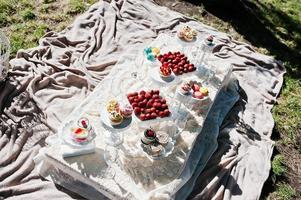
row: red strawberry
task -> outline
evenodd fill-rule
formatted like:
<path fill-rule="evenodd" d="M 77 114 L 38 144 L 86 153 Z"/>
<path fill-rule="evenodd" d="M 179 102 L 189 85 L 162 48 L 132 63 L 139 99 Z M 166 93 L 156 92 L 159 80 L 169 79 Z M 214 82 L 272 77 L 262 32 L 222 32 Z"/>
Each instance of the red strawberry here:
<path fill-rule="evenodd" d="M 158 94 L 159 96 L 160 91 L 158 90 L 154 90 L 154 94 Z"/>
<path fill-rule="evenodd" d="M 141 109 L 137 107 L 134 109 L 134 113 L 137 115 L 141 113 Z"/>
<path fill-rule="evenodd" d="M 154 99 L 158 99 L 159 97 L 159 95 L 158 94 L 154 94 L 152 98 Z"/>
<path fill-rule="evenodd" d="M 162 104 L 161 108 L 165 110 L 166 109 L 168 108 L 167 104 Z"/>
<path fill-rule="evenodd" d="M 138 105 L 140 108 L 144 107 L 143 104 L 144 106 L 143 102 L 139 102 Z"/>
<path fill-rule="evenodd" d="M 142 114 L 139 116 L 140 120 L 144 121 L 146 118 L 145 114 Z"/>
<path fill-rule="evenodd" d="M 132 104 L 134 101 L 134 97 L 130 96 L 132 97 L 128 97 L 130 103 Z"/>
<path fill-rule="evenodd" d="M 133 104 L 132 102 L 132 107 L 138 107 L 138 103 L 134 102 Z"/>
<path fill-rule="evenodd" d="M 147 108 L 151 108 L 153 106 L 152 102 L 148 101 L 146 105 Z"/>
<path fill-rule="evenodd" d="M 151 112 L 151 116 L 154 120 L 157 116 L 157 114 L 153 112 L 152 114 Z"/>
<path fill-rule="evenodd" d="M 140 95 L 138 97 L 139 102 L 143 101 L 144 100 L 144 96 Z"/>
<path fill-rule="evenodd" d="M 188 70 L 190 72 L 194 71 L 194 68 L 193 67 L 189 67 Z"/>
<path fill-rule="evenodd" d="M 164 112 L 162 111 L 159 112 L 159 117 L 163 118 L 164 116 Z"/>
<path fill-rule="evenodd" d="M 193 84 L 192 89 L 195 91 L 199 91 L 200 90 L 200 86 L 196 84 Z"/>
<path fill-rule="evenodd" d="M 145 97 L 145 98 L 149 99 L 153 96 L 148 92 L 146 92 Z"/>
<path fill-rule="evenodd" d="M 169 116 L 170 112 L 168 109 L 165 109 L 164 112 L 164 116 Z"/>

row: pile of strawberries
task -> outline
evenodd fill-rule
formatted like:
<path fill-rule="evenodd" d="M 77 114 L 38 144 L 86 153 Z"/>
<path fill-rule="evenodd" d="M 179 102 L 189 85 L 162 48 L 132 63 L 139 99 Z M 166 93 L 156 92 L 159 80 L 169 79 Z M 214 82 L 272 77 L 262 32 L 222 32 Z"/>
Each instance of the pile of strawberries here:
<path fill-rule="evenodd" d="M 162 66 L 167 67 L 169 67 L 175 75 L 181 75 L 184 73 L 192 72 L 196 70 L 196 66 L 195 68 L 194 64 L 191 64 L 188 59 L 185 55 L 179 52 L 168 52 L 168 53 L 161 55 L 157 56 L 158 60 L 162 63 Z"/>
<path fill-rule="evenodd" d="M 134 112 L 139 118 L 139 119 L 143 121 L 157 118 L 158 117 L 162 118 L 167 117 L 171 114 L 166 103 L 166 100 L 160 96 L 160 92 L 159 90 L 155 90 L 147 91 L 147 92 L 143 90 L 138 93 L 139 92 L 129 93 L 127 97 L 130 103 L 134 110 Z"/>

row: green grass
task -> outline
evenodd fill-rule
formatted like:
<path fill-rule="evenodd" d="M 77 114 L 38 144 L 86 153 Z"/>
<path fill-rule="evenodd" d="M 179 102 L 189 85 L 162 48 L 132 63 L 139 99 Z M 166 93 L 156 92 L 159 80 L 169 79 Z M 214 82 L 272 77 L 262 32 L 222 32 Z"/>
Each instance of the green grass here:
<path fill-rule="evenodd" d="M 284 165 L 284 157 L 281 155 L 276 155 L 273 160 L 272 163 L 272 170 L 275 175 L 280 176 L 287 172 L 287 168 Z"/>
<path fill-rule="evenodd" d="M 25 49 L 37 46 L 39 40 L 48 30 L 58 31 L 62 30 L 74 20 L 74 16 L 83 12 L 93 3 L 97 2 L 97 0 L 89 0 L 85 1 L 79 0 L 45 0 L 41 1 L 27 0 L 0 0 L 0 27 L 9 37 L 11 44 L 11 58 L 14 57 L 19 49 Z"/>
<path fill-rule="evenodd" d="M 285 183 L 279 183 L 278 185 L 277 183 L 277 188 L 276 192 L 271 195 L 268 199 L 271 200 L 291 200 L 297 196 L 297 194 L 296 190 L 289 185 Z"/>
<path fill-rule="evenodd" d="M 301 95 L 301 81 L 287 77 L 286 80 L 285 85 L 283 88 L 282 93 L 279 99 L 279 105 L 275 106 L 273 110 L 273 115 L 275 120 L 278 131 L 284 135 L 280 141 L 286 145 L 292 145 L 298 149 L 298 145 L 296 142 L 296 134 L 301 126 L 301 99 L 300 101 Z"/>

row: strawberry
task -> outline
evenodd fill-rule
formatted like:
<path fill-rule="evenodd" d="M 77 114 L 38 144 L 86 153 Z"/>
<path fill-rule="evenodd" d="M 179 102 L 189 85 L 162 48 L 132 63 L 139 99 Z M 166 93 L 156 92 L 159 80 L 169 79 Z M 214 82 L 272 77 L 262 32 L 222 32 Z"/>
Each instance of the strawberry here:
<path fill-rule="evenodd" d="M 146 118 L 145 114 L 142 114 L 139 116 L 140 120 L 144 121 Z"/>
<path fill-rule="evenodd" d="M 151 116 L 154 120 L 157 116 L 157 115 L 154 111 L 152 114 L 151 112 Z"/>
<path fill-rule="evenodd" d="M 146 92 L 145 97 L 145 98 L 149 99 L 153 96 L 148 92 Z"/>
<path fill-rule="evenodd" d="M 167 116 L 165 117 L 169 116 L 170 112 L 168 109 L 165 109 L 164 112 L 164 116 Z"/>
<path fill-rule="evenodd" d="M 137 115 L 141 113 L 141 109 L 137 107 L 134 109 L 134 113 Z"/>
<path fill-rule="evenodd" d="M 192 89 L 195 91 L 199 91 L 200 90 L 200 86 L 196 84 L 193 84 Z"/>

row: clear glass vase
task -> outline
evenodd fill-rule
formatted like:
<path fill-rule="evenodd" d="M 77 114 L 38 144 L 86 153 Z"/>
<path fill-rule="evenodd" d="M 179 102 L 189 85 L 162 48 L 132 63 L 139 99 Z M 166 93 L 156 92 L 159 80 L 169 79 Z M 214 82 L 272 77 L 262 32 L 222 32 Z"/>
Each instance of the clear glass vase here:
<path fill-rule="evenodd" d="M 9 64 L 10 45 L 10 44 L 8 39 L 2 31 L 0 31 L 0 82 L 4 80 L 6 78 L 8 70 Z"/>

